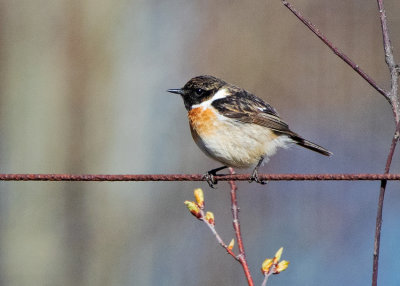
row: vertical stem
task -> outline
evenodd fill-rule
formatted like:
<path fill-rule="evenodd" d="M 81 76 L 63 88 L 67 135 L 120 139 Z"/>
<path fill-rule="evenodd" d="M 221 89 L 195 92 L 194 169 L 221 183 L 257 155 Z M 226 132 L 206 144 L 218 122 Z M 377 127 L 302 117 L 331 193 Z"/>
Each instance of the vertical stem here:
<path fill-rule="evenodd" d="M 383 41 L 383 45 L 385 54 L 385 60 L 389 69 L 391 77 L 391 90 L 389 95 L 394 114 L 396 125 L 400 120 L 400 107 L 398 91 L 398 69 L 396 63 L 394 59 L 393 50 L 390 39 L 389 31 L 387 23 L 386 10 L 385 12 L 383 0 L 377 0 L 381 25 Z"/>
<path fill-rule="evenodd" d="M 265 275 L 264 279 L 261 285 L 262 286 L 266 286 L 268 281 L 269 275 Z"/>
<path fill-rule="evenodd" d="M 383 0 L 377 0 L 380 18 L 385 56 L 385 60 L 389 69 L 391 77 L 391 89 L 389 96 L 390 101 L 394 115 L 396 126 L 395 132 L 393 136 L 392 141 L 385 168 L 385 174 L 389 173 L 392 160 L 398 139 L 399 141 L 400 125 L 400 112 L 398 88 L 398 79 L 399 77 L 397 68 L 393 54 L 393 49 L 391 44 L 387 22 L 386 13 L 384 7 Z M 377 286 L 379 261 L 380 241 L 382 221 L 383 206 L 387 180 L 383 180 L 381 181 L 376 220 L 375 237 L 374 242 L 373 263 L 372 286 Z"/>
<path fill-rule="evenodd" d="M 235 231 L 238 246 L 239 252 L 238 258 L 240 263 L 241 263 L 243 269 L 249 286 L 253 286 L 254 284 L 248 265 L 245 254 L 241 232 L 240 227 L 240 223 L 238 213 L 239 213 L 239 209 L 237 201 L 237 187 L 235 181 L 229 181 L 229 183 L 231 187 L 231 193 L 230 191 L 231 197 L 232 210 L 233 220 L 233 227 Z M 235 174 L 233 168 L 229 168 L 231 175 Z"/>
<path fill-rule="evenodd" d="M 380 245 L 380 241 L 382 221 L 383 205 L 385 193 L 387 182 L 387 180 L 382 180 L 381 182 L 377 213 L 376 220 L 376 224 L 374 244 L 373 261 L 372 285 L 373 286 L 377 286 L 378 273 L 379 257 Z M 400 123 L 398 123 L 396 127 L 395 133 L 393 137 L 390 149 L 387 159 L 384 173 L 387 174 L 389 173 L 392 160 L 397 143 L 399 139 L 400 127 Z"/>

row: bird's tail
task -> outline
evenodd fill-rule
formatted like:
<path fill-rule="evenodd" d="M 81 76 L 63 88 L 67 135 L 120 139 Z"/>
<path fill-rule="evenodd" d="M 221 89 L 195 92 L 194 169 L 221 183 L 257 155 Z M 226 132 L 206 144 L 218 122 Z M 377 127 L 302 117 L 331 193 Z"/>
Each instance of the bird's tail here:
<path fill-rule="evenodd" d="M 297 135 L 298 134 L 294 134 L 290 137 L 295 141 L 296 144 L 308 149 L 314 151 L 323 155 L 328 156 L 332 155 L 333 153 L 322 147 Z"/>

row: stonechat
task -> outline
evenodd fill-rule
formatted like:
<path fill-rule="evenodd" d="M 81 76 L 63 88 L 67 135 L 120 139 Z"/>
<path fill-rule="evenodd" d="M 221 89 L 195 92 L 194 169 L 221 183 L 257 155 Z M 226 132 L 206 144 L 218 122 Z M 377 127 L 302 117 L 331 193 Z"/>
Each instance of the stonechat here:
<path fill-rule="evenodd" d="M 250 179 L 262 184 L 266 183 L 258 178 L 258 169 L 264 160 L 275 154 L 278 148 L 287 148 L 293 143 L 329 157 L 332 153 L 326 149 L 305 139 L 296 133 L 290 130 L 288 125 L 279 116 L 276 110 L 270 105 L 261 99 L 243 89 L 212 76 L 202 75 L 190 79 L 181 89 L 169 89 L 168 92 L 181 95 L 188 114 L 189 124 L 192 136 L 199 148 L 209 157 L 222 163 L 222 167 L 208 171 L 205 176 L 211 187 L 215 183 L 213 177 L 216 172 L 228 167 L 245 168 L 255 166 Z"/>

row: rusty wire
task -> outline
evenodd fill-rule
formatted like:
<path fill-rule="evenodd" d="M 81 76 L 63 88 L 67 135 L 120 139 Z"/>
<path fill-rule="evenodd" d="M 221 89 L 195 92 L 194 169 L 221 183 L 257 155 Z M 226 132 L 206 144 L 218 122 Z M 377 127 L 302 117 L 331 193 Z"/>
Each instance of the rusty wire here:
<path fill-rule="evenodd" d="M 0 174 L 0 181 L 95 181 L 99 182 L 104 181 L 185 181 L 204 181 L 203 175 L 199 174 L 138 174 L 134 175 L 86 174 Z M 259 178 L 262 180 L 273 181 L 323 181 L 361 181 L 396 180 L 400 180 L 400 174 L 367 174 L 362 174 L 259 174 Z M 233 175 L 218 175 L 214 177 L 218 181 L 228 181 L 232 180 L 237 181 L 248 181 L 250 177 L 250 174 L 237 174 Z"/>

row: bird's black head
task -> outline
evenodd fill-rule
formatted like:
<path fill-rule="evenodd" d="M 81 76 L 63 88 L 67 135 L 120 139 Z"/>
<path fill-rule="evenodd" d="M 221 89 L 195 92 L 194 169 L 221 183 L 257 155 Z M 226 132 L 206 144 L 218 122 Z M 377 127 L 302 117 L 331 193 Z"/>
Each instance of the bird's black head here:
<path fill-rule="evenodd" d="M 213 96 L 218 90 L 226 84 L 224 81 L 215 77 L 207 75 L 201 75 L 203 76 L 198 76 L 191 79 L 187 82 L 183 88 L 179 89 L 169 89 L 168 92 L 182 95 L 186 109 L 189 110 L 191 109 L 193 105 L 202 103 L 203 101 L 207 100 Z"/>

